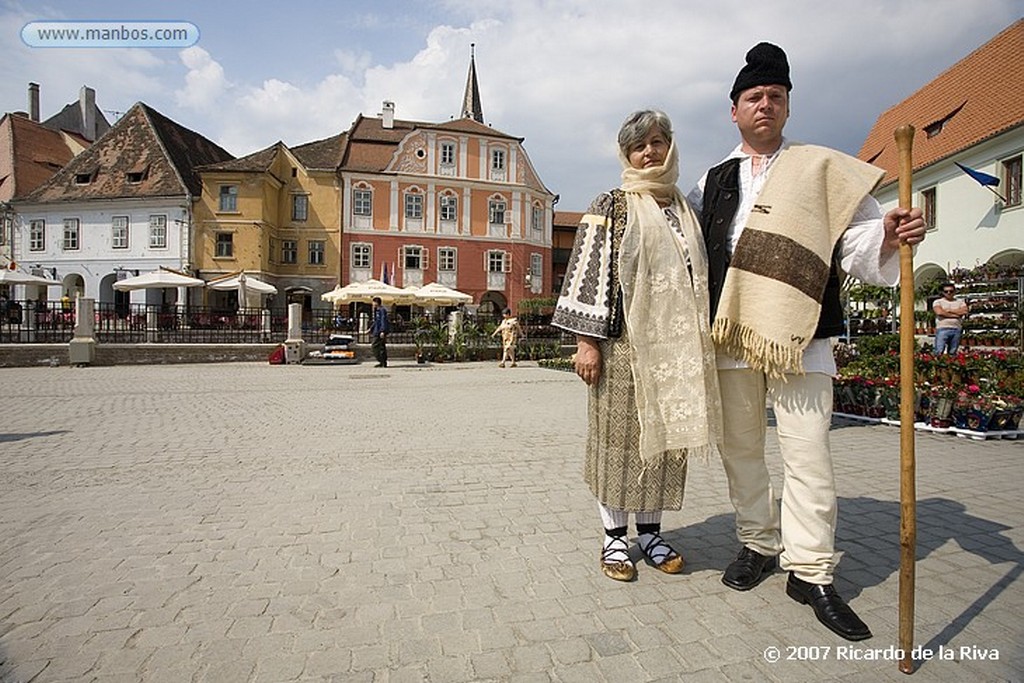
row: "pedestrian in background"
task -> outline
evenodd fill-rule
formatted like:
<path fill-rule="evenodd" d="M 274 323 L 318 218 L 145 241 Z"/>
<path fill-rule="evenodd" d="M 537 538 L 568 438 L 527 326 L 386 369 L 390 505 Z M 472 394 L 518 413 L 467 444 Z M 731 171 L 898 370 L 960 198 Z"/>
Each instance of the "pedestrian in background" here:
<path fill-rule="evenodd" d="M 502 339 L 502 357 L 498 367 L 502 368 L 506 367 L 506 360 L 510 362 L 512 367 L 517 367 L 516 356 L 518 341 L 522 334 L 522 330 L 517 317 L 513 316 L 510 308 L 505 308 L 503 312 L 503 320 L 491 335 L 492 337 L 500 334 Z"/>
<path fill-rule="evenodd" d="M 377 361 L 376 367 L 387 367 L 388 362 L 388 357 L 386 343 L 386 337 L 390 329 L 390 325 L 387 310 L 383 305 L 381 297 L 374 297 L 372 300 L 372 324 L 370 329 L 371 345 L 374 355 Z"/>
<path fill-rule="evenodd" d="M 949 282 L 942 284 L 941 289 L 942 297 L 934 300 L 932 306 L 936 319 L 936 329 L 934 343 L 934 350 L 936 354 L 956 354 L 960 343 L 962 333 L 963 319 L 969 312 L 969 306 L 965 301 L 955 298 L 955 285 Z"/>

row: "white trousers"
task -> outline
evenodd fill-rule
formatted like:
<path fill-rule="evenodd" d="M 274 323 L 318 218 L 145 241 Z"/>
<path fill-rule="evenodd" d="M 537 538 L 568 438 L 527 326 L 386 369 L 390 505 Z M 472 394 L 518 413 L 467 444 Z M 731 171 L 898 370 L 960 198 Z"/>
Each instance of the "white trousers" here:
<path fill-rule="evenodd" d="M 780 554 L 780 567 L 811 583 L 826 584 L 832 583 L 835 564 L 834 540 L 837 512 L 836 493 L 829 442 L 832 405 L 832 379 L 824 374 L 787 375 L 786 381 L 768 378 L 761 372 L 746 368 L 722 370 L 718 372 L 724 411 L 724 446 L 723 461 L 728 479 L 731 500 L 736 511 L 737 537 L 742 544 L 764 555 Z M 784 470 L 781 520 L 765 460 L 766 396 L 773 403 Z"/>

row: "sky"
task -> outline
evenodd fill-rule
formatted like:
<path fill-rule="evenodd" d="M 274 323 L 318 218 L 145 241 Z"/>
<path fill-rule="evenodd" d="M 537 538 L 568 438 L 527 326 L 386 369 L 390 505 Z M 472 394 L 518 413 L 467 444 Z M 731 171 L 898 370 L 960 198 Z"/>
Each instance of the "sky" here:
<path fill-rule="evenodd" d="M 41 117 L 46 119 L 77 98 L 83 84 L 96 89 L 96 101 L 111 123 L 139 100 L 241 157 L 280 141 L 293 146 L 346 131 L 358 115 L 378 116 L 384 99 L 395 102 L 396 118 L 440 123 L 459 115 L 473 42 L 485 122 L 500 132 L 523 138 L 526 151 L 545 186 L 559 196 L 557 210 L 584 211 L 594 196 L 619 184 L 621 168 L 614 148 L 618 127 L 632 110 L 662 108 L 671 117 L 680 157 L 680 186 L 685 192 L 739 142 L 730 115 L 728 93 L 748 49 L 761 40 L 776 43 L 788 52 L 793 86 L 786 136 L 856 154 L 875 119 L 1024 15 L 1024 0 L 763 0 L 759 4 L 741 0 L 363 0 L 269 2 L 224 0 L 128 1 L 61 0 L 28 2 L 0 0 L 0 111 L 27 110 L 27 83 L 40 83 Z M 197 44 L 182 48 L 44 48 L 25 45 L 20 34 L 29 21 L 171 20 L 192 22 L 201 31 Z"/>

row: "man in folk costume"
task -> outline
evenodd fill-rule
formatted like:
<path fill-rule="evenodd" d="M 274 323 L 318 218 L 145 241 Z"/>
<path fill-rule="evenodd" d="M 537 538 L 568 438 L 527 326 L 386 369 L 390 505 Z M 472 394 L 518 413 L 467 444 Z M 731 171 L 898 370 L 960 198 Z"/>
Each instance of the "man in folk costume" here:
<path fill-rule="evenodd" d="M 883 175 L 882 170 L 828 148 L 791 142 L 783 137 L 792 86 L 786 54 L 776 45 L 761 43 L 750 50 L 730 92 L 732 118 L 741 133 L 741 142 L 723 162 L 708 171 L 688 197 L 702 217 L 708 259 L 712 325 L 724 414 L 724 462 L 736 515 L 737 535 L 743 547 L 723 575 L 722 583 L 741 592 L 755 587 L 774 570 L 777 560 L 789 574 L 785 592 L 796 601 L 811 605 L 818 620 L 843 638 L 857 641 L 871 637 L 870 630 L 833 588 L 837 503 L 829 441 L 834 363 L 830 338 L 843 333 L 843 313 L 840 303 L 840 270 L 864 282 L 893 286 L 899 281 L 899 243 L 917 244 L 924 239 L 925 228 L 920 209 L 895 209 L 884 215 L 870 194 Z M 765 462 L 766 397 L 773 405 L 785 473 L 780 516 Z"/>

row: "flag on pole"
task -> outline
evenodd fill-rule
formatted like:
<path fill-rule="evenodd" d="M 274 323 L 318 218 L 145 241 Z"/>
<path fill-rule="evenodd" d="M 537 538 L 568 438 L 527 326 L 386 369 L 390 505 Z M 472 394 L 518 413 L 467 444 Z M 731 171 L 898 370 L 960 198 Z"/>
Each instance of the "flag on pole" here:
<path fill-rule="evenodd" d="M 999 186 L 1000 180 L 998 177 L 979 171 L 973 169 L 957 162 L 954 162 L 957 167 L 984 187 L 988 189 L 997 197 L 1005 203 L 1007 199 L 993 188 Z"/>
<path fill-rule="evenodd" d="M 386 284 L 387 282 L 387 268 L 386 263 L 382 261 L 381 264 L 380 276 L 379 277 L 380 281 Z"/>
<path fill-rule="evenodd" d="M 956 166 L 983 186 L 999 186 L 1000 182 L 1000 178 L 970 168 L 957 162 L 954 162 Z"/>

